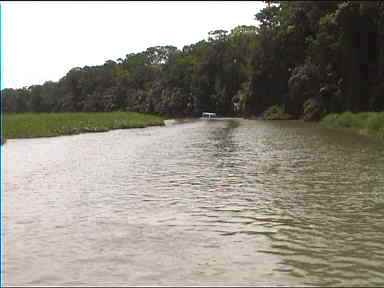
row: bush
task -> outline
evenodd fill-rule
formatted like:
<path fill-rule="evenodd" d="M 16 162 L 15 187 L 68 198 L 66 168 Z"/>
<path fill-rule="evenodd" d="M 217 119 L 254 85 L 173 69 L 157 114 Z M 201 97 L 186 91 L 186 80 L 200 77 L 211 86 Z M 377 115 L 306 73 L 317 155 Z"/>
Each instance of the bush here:
<path fill-rule="evenodd" d="M 303 113 L 303 106 L 304 102 L 310 98 L 318 97 L 320 86 L 320 73 L 318 67 L 308 62 L 305 64 L 294 69 L 290 78 L 288 82 L 288 86 L 289 92 L 288 102 L 286 106 L 286 112 L 293 115 L 298 116 Z"/>
<path fill-rule="evenodd" d="M 318 99 L 314 98 L 310 98 L 305 102 L 303 106 L 304 114 L 304 120 L 307 121 L 316 121 L 320 120 L 322 114 L 324 110 L 322 105 Z"/>
<path fill-rule="evenodd" d="M 289 120 L 294 118 L 293 116 L 288 114 L 284 112 L 284 110 L 281 106 L 277 105 L 275 105 L 270 107 L 265 111 L 263 112 L 262 117 L 263 120 Z"/>
<path fill-rule="evenodd" d="M 346 112 L 341 114 L 330 114 L 323 118 L 321 123 L 324 126 L 332 128 L 346 128 L 355 129 L 362 133 L 373 135 L 377 136 L 384 139 L 384 112 L 368 112 L 356 113 Z"/>

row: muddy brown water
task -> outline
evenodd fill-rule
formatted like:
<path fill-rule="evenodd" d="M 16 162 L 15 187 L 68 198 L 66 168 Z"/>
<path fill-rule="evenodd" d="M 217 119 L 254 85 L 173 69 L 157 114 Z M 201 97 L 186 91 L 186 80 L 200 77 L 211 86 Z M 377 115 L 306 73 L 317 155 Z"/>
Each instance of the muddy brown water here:
<path fill-rule="evenodd" d="M 156 285 L 179 285 L 326 286 L 384 286 L 384 145 L 375 140 L 347 132 L 322 128 L 316 124 L 295 121 L 275 122 L 235 119 L 223 119 L 213 121 L 169 122 L 166 126 L 47 138 L 8 140 L 3 147 L 5 170 L 3 201 L 3 243 L 2 273 L 4 285 L 115 286 Z"/>

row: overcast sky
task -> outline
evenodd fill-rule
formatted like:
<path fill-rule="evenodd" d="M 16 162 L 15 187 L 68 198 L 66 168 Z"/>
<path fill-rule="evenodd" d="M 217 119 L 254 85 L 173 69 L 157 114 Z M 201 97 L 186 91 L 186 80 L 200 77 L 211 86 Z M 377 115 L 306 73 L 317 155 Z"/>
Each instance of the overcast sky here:
<path fill-rule="evenodd" d="M 236 1 L 232 2 L 134 2 L 1 2 L 3 38 L 2 48 L 4 63 L 4 73 L 3 77 L 5 88 L 18 88 L 35 84 L 41 84 L 48 80 L 57 81 L 67 73 L 71 68 L 103 64 L 107 60 L 115 60 L 119 57 L 123 58 L 129 53 L 142 51 L 149 47 L 159 45 L 173 45 L 179 48 L 207 38 L 208 32 L 217 29 L 229 30 L 238 25 L 257 25 L 254 16 L 265 4 L 261 2 L 249 1 L 240 2 Z"/>

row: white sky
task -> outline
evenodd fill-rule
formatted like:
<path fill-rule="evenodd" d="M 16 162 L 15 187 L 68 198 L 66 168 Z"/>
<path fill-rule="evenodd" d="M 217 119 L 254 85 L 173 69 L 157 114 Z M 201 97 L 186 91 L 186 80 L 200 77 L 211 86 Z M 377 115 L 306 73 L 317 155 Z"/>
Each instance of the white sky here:
<path fill-rule="evenodd" d="M 18 88 L 35 84 L 41 84 L 48 80 L 57 81 L 67 73 L 71 68 L 103 64 L 107 60 L 115 60 L 120 57 L 124 58 L 126 54 L 140 52 L 151 46 L 162 45 L 173 45 L 179 48 L 207 38 L 208 32 L 217 29 L 229 30 L 238 25 L 257 25 L 254 16 L 259 10 L 266 5 L 262 2 L 251 1 L 215 2 L 132 2 L 62 2 L 1 2 L 2 12 L 2 28 L 3 38 L 2 49 L 4 62 L 3 71 L 4 86 L 8 88 Z"/>

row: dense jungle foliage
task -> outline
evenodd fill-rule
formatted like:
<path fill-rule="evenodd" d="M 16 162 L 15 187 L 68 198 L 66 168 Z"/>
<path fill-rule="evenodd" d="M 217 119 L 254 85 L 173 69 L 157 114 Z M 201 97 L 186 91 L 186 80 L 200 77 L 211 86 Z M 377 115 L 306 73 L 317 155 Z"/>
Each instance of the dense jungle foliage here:
<path fill-rule="evenodd" d="M 204 111 L 215 112 L 222 116 L 241 115 L 247 116 L 260 115 L 272 106 L 278 107 L 274 111 L 280 111 L 289 118 L 303 118 L 307 120 L 316 120 L 328 113 L 371 111 L 384 111 L 384 1 L 266 1 L 266 6 L 254 16 L 259 26 L 238 26 L 230 31 L 218 30 L 209 32 L 208 40 L 185 46 L 180 50 L 173 46 L 156 46 L 139 53 L 132 53 L 115 61 L 109 60 L 104 65 L 73 68 L 57 82 L 48 81 L 43 84 L 17 89 L 6 89 L 2 90 L 4 112 L 66 112 L 129 111 L 153 113 L 175 117 L 198 116 Z"/>

